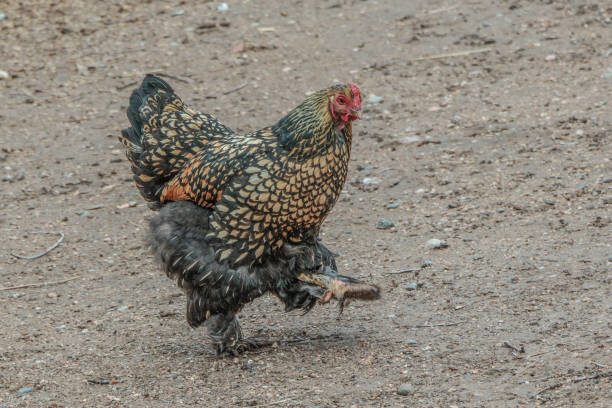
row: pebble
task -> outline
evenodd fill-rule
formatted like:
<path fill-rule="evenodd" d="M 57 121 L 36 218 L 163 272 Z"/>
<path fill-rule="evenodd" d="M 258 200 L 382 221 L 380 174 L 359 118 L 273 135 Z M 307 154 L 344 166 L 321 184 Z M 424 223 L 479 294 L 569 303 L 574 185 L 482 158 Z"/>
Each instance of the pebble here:
<path fill-rule="evenodd" d="M 382 182 L 381 181 L 379 178 L 375 177 L 367 177 L 362 180 L 362 182 L 363 184 L 368 185 L 378 185 Z"/>
<path fill-rule="evenodd" d="M 227 11 L 229 8 L 228 4 L 226 3 L 221 3 L 217 8 L 218 11 L 223 12 Z"/>
<path fill-rule="evenodd" d="M 367 98 L 367 103 L 375 104 L 376 103 L 382 103 L 384 100 L 384 98 L 380 96 L 377 96 L 373 94 Z"/>
<path fill-rule="evenodd" d="M 128 306 L 127 306 L 123 305 L 125 306 L 121 306 L 118 308 L 119 309 L 117 310 L 122 312 L 127 310 L 128 308 Z"/>
<path fill-rule="evenodd" d="M 412 291 L 417 289 L 418 288 L 418 284 L 415 282 L 410 283 L 407 287 L 407 290 Z"/>
<path fill-rule="evenodd" d="M 0 71 L 0 79 L 9 79 L 10 76 L 9 76 L 8 72 L 1 70 Z"/>
<path fill-rule="evenodd" d="M 403 383 L 398 387 L 397 392 L 398 395 L 406 396 L 410 394 L 414 393 L 414 389 L 411 385 L 407 383 Z"/>
<path fill-rule="evenodd" d="M 410 339 L 404 341 L 405 344 L 409 344 L 411 345 L 418 344 L 416 340 Z"/>
<path fill-rule="evenodd" d="M 89 218 L 93 218 L 93 215 L 87 211 L 79 211 L 75 214 Z"/>
<path fill-rule="evenodd" d="M 398 202 L 396 203 L 392 203 L 387 205 L 386 208 L 389 209 L 394 209 L 399 207 L 400 205 L 400 203 Z"/>
<path fill-rule="evenodd" d="M 394 222 L 391 221 L 384 218 L 381 218 L 378 222 L 376 226 L 376 228 L 381 229 L 387 229 L 391 228 L 395 226 Z"/>
<path fill-rule="evenodd" d="M 430 260 L 426 260 L 421 264 L 421 268 L 431 267 L 432 266 L 432 262 Z"/>
<path fill-rule="evenodd" d="M 483 256 L 479 255 L 474 255 L 473 258 L 473 260 L 480 260 L 484 258 Z"/>
<path fill-rule="evenodd" d="M 7 15 L 5 13 L 1 12 L 0 15 L 0 21 L 2 21 L 6 19 L 7 17 Z"/>
<path fill-rule="evenodd" d="M 612 69 L 609 70 L 603 74 L 602 73 L 602 78 L 608 79 L 612 79 Z"/>
<path fill-rule="evenodd" d="M 408 144 L 421 142 L 422 140 L 422 138 L 418 136 L 406 136 L 406 137 L 399 139 L 399 142 L 403 144 Z"/>
<path fill-rule="evenodd" d="M 548 61 L 553 61 L 557 59 L 556 55 L 552 54 L 550 55 L 549 55 L 545 58 L 547 62 Z"/>
<path fill-rule="evenodd" d="M 441 249 L 446 248 L 449 246 L 448 243 L 442 240 L 436 239 L 435 238 L 428 241 L 427 242 L 427 246 L 434 249 Z"/>
<path fill-rule="evenodd" d="M 24 387 L 22 388 L 21 388 L 17 391 L 19 395 L 24 395 L 30 393 L 34 391 L 34 389 L 30 387 Z"/>

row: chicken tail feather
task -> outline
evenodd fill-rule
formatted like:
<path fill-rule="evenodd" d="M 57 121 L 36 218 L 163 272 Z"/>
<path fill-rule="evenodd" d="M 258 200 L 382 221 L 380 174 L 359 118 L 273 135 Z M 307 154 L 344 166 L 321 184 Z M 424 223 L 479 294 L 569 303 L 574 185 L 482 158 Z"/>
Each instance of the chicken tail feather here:
<path fill-rule="evenodd" d="M 233 133 L 230 129 L 222 125 L 214 116 L 196 111 L 185 105 L 167 82 L 149 73 L 144 79 L 140 87 L 132 93 L 127 111 L 131 127 L 122 130 L 120 140 L 125 148 L 127 157 L 131 164 L 134 180 L 142 196 L 151 203 L 153 208 L 159 208 L 161 195 L 166 183 L 170 180 L 199 152 L 207 148 L 207 143 L 217 137 Z"/>

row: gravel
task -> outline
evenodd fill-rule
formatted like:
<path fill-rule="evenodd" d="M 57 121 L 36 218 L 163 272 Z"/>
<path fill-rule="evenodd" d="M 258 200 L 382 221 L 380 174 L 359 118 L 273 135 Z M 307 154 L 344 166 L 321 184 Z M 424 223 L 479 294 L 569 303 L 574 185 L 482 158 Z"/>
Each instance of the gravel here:
<path fill-rule="evenodd" d="M 414 388 L 411 384 L 405 383 L 404 383 L 400 385 L 397 390 L 397 394 L 404 396 L 406 396 L 414 393 Z"/>
<path fill-rule="evenodd" d="M 395 223 L 387 219 L 383 218 L 381 218 L 376 225 L 376 228 L 381 229 L 389 229 L 395 226 Z"/>
<path fill-rule="evenodd" d="M 21 388 L 16 392 L 20 395 L 24 395 L 29 393 L 34 392 L 34 389 L 30 387 L 24 387 L 22 388 Z"/>
<path fill-rule="evenodd" d="M 373 94 L 367 98 L 367 103 L 373 104 L 380 103 L 384 102 L 384 98 L 380 96 L 377 96 Z"/>
<path fill-rule="evenodd" d="M 441 249 L 446 248 L 449 246 L 447 242 L 443 240 L 437 239 L 434 238 L 427 241 L 426 246 L 433 249 Z"/>

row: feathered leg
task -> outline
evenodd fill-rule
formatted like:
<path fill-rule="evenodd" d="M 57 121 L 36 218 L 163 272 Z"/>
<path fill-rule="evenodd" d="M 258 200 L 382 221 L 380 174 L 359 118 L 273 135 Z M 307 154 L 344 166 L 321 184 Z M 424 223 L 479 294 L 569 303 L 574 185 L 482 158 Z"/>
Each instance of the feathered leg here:
<path fill-rule="evenodd" d="M 207 319 L 205 324 L 208 330 L 208 334 L 212 341 L 213 347 L 218 356 L 228 353 L 235 355 L 250 350 L 271 345 L 272 341 L 255 338 L 244 338 L 238 320 L 233 312 L 227 312 L 229 313 L 212 315 Z"/>

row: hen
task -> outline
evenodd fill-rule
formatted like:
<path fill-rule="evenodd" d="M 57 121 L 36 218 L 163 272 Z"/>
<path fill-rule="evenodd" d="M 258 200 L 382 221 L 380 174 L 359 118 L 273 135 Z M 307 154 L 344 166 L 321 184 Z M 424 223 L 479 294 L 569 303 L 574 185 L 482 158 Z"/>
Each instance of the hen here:
<path fill-rule="evenodd" d="M 169 277 L 176 280 L 187 296 L 187 321 L 193 328 L 205 322 L 217 354 L 240 351 L 259 345 L 256 340 L 243 338 L 236 315 L 243 305 L 267 292 L 274 293 L 285 305 L 287 311 L 299 308 L 309 311 L 318 299 L 324 303 L 335 297 L 342 304 L 349 299 L 375 300 L 379 297 L 379 288 L 338 274 L 334 256 L 318 239 L 319 227 L 337 200 L 346 179 L 352 139 L 352 122 L 360 116 L 361 93 L 355 85 L 338 85 L 314 93 L 274 125 L 246 134 L 237 134 L 223 125 L 213 115 L 198 112 L 186 106 L 165 81 L 153 75 L 147 75 L 140 87 L 132 94 L 127 112 L 131 127 L 123 130 L 120 139 L 125 147 L 137 187 L 153 209 L 161 210 L 151 219 L 148 241 Z"/>

